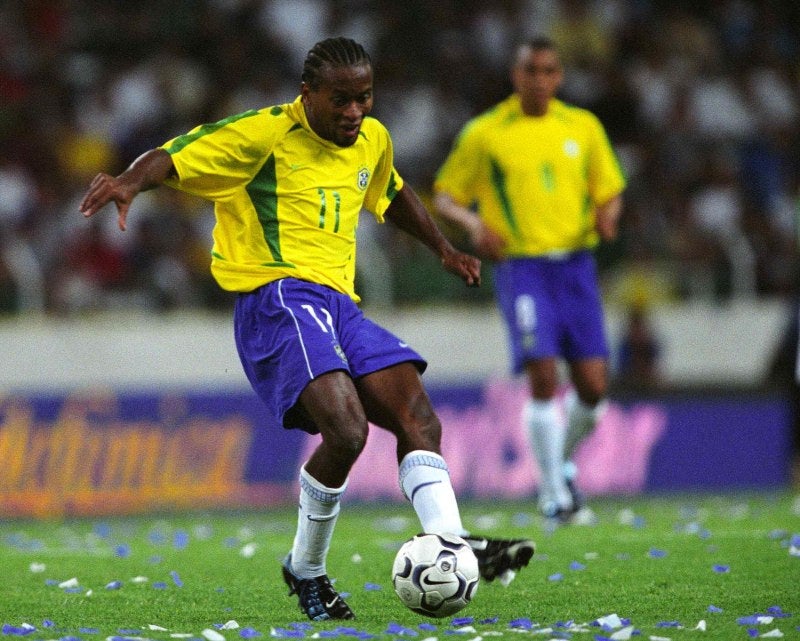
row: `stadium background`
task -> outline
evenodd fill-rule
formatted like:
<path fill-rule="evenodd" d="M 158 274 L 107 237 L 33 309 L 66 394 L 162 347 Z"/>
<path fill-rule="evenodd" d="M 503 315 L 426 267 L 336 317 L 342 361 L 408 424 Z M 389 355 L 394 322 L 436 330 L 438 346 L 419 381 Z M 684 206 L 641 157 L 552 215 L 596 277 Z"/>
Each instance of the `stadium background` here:
<path fill-rule="evenodd" d="M 800 7 L 794 2 L 613 0 L 467 1 L 202 0 L 121 1 L 29 0 L 0 3 L 0 315 L 0 457 L 8 466 L 0 482 L 0 514 L 47 514 L 283 501 L 292 496 L 296 466 L 309 444 L 301 436 L 264 428 L 233 353 L 230 325 L 231 299 L 212 284 L 208 271 L 210 207 L 165 188 L 142 195 L 132 210 L 130 230 L 120 235 L 113 214 L 85 222 L 76 204 L 96 171 L 120 172 L 139 153 L 196 124 L 295 97 L 304 53 L 320 38 L 341 34 L 359 39 L 372 54 L 376 68 L 376 111 L 395 136 L 398 170 L 424 196 L 461 123 L 509 93 L 507 66 L 513 44 L 530 35 L 548 33 L 560 44 L 568 72 L 562 98 L 593 110 L 604 122 L 630 180 L 619 241 L 599 251 L 614 349 L 614 412 L 583 451 L 591 491 L 601 493 L 787 486 L 790 482 L 794 427 L 798 249 L 796 227 L 800 189 Z M 505 343 L 491 301 L 491 285 L 470 291 L 442 273 L 424 248 L 363 218 L 358 284 L 368 311 L 400 332 L 431 359 L 431 393 L 445 420 L 457 489 L 466 494 L 529 495 L 537 477 L 515 415 L 521 383 L 506 377 Z M 477 486 L 467 470 L 488 467 L 459 445 L 479 437 L 502 470 Z M 355 498 L 396 498 L 398 491 L 365 474 L 352 485 Z M 375 437 L 362 468 L 390 465 Z"/>

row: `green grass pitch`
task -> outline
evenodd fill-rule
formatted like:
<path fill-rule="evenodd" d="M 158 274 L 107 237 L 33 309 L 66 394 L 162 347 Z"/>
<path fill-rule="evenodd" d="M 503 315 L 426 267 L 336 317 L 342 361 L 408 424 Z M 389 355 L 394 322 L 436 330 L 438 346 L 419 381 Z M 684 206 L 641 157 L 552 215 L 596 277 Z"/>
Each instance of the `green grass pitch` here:
<path fill-rule="evenodd" d="M 497 582 L 481 584 L 473 602 L 453 619 L 428 619 L 406 610 L 394 594 L 390 578 L 391 563 L 398 546 L 419 529 L 409 505 L 343 504 L 327 569 L 357 615 L 355 621 L 315 623 L 307 622 L 281 580 L 279 563 L 293 541 L 295 510 L 291 508 L 229 513 L 164 514 L 108 519 L 81 519 L 52 522 L 0 520 L 0 638 L 118 641 L 125 639 L 229 641 L 245 638 L 322 638 L 331 637 L 444 639 L 450 635 L 476 641 L 490 637 L 548 639 L 744 640 L 755 637 L 800 639 L 800 496 L 784 493 L 616 498 L 592 500 L 597 519 L 592 525 L 553 527 L 538 517 L 530 502 L 462 502 L 464 524 L 473 531 L 500 537 L 531 536 L 537 543 L 537 555 L 507 588 Z"/>

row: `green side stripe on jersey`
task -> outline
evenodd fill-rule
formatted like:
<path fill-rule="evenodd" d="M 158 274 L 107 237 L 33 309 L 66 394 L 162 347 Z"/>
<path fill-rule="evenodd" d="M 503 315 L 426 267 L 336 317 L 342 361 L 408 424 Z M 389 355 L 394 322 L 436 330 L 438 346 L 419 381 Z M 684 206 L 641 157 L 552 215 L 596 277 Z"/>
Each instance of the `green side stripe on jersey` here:
<path fill-rule="evenodd" d="M 397 188 L 397 184 L 395 172 L 392 170 L 386 193 L 387 197 L 390 201 L 394 199 L 398 192 Z"/>
<path fill-rule="evenodd" d="M 280 245 L 276 185 L 277 181 L 274 154 L 270 154 L 266 162 L 246 188 L 254 207 L 263 231 L 264 238 L 274 260 L 278 262 L 283 262 Z"/>
<path fill-rule="evenodd" d="M 504 173 L 499 165 L 494 159 L 490 159 L 491 181 L 500 204 L 502 212 L 509 226 L 516 234 L 519 230 L 509 197 Z"/>
<path fill-rule="evenodd" d="M 174 154 L 180 151 L 190 143 L 204 136 L 214 132 L 222 128 L 227 125 L 242 119 L 256 115 L 259 112 L 255 110 L 250 110 L 240 114 L 234 115 L 214 123 L 206 124 L 202 125 L 194 131 L 177 137 L 173 142 L 166 150 L 169 154 Z"/>

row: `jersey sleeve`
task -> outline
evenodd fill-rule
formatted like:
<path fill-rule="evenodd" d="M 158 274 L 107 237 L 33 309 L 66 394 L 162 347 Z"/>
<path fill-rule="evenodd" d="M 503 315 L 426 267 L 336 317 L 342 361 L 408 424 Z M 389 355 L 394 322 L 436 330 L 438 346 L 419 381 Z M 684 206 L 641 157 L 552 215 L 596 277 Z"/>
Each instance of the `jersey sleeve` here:
<path fill-rule="evenodd" d="M 377 145 L 379 157 L 373 175 L 369 180 L 369 184 L 364 199 L 364 208 L 373 213 L 378 221 L 383 222 L 383 215 L 398 192 L 402 189 L 404 182 L 394 166 L 393 161 L 393 146 L 391 138 L 387 130 L 380 125 L 381 134 L 378 138 Z"/>
<path fill-rule="evenodd" d="M 589 120 L 591 128 L 591 157 L 589 181 L 589 188 L 592 199 L 596 204 L 601 205 L 605 203 L 622 192 L 626 185 L 626 179 L 613 148 L 601 123 L 593 114 L 589 114 Z"/>
<path fill-rule="evenodd" d="M 448 156 L 435 177 L 434 186 L 434 191 L 446 193 L 462 206 L 469 206 L 475 198 L 475 187 L 480 177 L 480 170 L 483 154 L 483 147 L 480 141 L 479 129 L 474 122 L 466 125 L 459 134 Z"/>
<path fill-rule="evenodd" d="M 212 124 L 202 125 L 167 142 L 161 147 L 171 155 L 178 176 L 167 179 L 166 184 L 186 192 L 212 201 L 225 200 L 246 182 L 250 181 L 267 155 L 264 150 L 269 146 L 271 137 L 263 135 L 263 129 L 258 136 L 253 135 L 255 124 L 266 129 L 268 120 L 259 116 L 259 112 L 251 111 Z"/>

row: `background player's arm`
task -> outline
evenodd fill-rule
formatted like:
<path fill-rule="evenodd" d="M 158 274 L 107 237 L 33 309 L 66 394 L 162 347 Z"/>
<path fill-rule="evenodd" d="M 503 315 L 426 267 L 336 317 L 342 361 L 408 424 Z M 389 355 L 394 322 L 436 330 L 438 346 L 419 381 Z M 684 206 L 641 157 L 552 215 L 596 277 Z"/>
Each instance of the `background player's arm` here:
<path fill-rule="evenodd" d="M 412 188 L 406 184 L 395 196 L 385 213 L 386 218 L 399 228 L 413 236 L 431 249 L 441 260 L 443 267 L 448 271 L 462 278 L 468 286 L 480 286 L 480 261 L 474 257 L 459 251 L 445 238 Z"/>
<path fill-rule="evenodd" d="M 118 212 L 118 223 L 121 230 L 125 230 L 127 213 L 131 203 L 137 194 L 142 191 L 154 188 L 160 185 L 176 171 L 171 156 L 165 150 L 156 148 L 144 153 L 138 158 L 122 173 L 117 178 L 101 172 L 93 179 L 87 192 L 80 204 L 80 212 L 86 217 L 90 217 L 111 201 L 115 202 Z"/>
<path fill-rule="evenodd" d="M 595 216 L 595 227 L 603 241 L 610 241 L 616 238 L 618 230 L 618 223 L 623 203 L 621 194 L 612 198 L 605 203 L 596 207 Z"/>
<path fill-rule="evenodd" d="M 480 218 L 472 211 L 460 205 L 447 193 L 440 191 L 434 196 L 434 205 L 437 211 L 442 217 L 464 230 L 467 234 L 470 242 L 478 255 L 482 258 L 495 261 L 502 260 L 505 242 L 500 236 L 486 226 Z"/>

